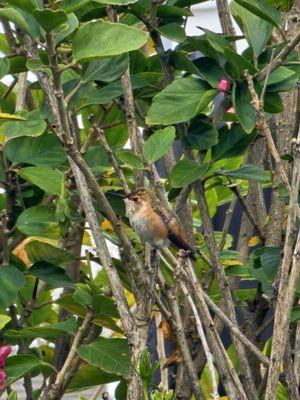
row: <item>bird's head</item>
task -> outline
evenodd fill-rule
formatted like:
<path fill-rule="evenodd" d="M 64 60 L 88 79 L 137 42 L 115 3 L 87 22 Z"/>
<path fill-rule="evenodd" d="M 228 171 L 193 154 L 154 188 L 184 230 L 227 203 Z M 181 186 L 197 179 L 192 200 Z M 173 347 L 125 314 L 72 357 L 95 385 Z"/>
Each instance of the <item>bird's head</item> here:
<path fill-rule="evenodd" d="M 155 196 L 153 192 L 149 189 L 145 188 L 142 187 L 133 192 L 129 193 L 126 197 L 125 195 L 125 204 L 136 211 L 137 211 L 141 208 L 146 205 L 152 205 L 153 201 L 155 201 Z"/>

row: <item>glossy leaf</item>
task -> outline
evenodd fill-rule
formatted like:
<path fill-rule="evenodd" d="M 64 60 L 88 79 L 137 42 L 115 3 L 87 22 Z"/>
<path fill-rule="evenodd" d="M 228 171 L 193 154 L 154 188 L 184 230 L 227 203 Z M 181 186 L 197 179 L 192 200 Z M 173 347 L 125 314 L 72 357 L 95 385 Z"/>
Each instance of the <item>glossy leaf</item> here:
<path fill-rule="evenodd" d="M 171 172 L 170 179 L 171 186 L 175 188 L 178 187 L 182 187 L 187 185 L 193 182 L 197 179 L 201 177 L 206 173 L 208 169 L 208 165 L 206 164 L 199 165 L 197 162 L 189 160 L 183 159 L 176 164 L 173 168 Z"/>
<path fill-rule="evenodd" d="M 26 120 L 19 121 L 13 121 L 5 122 L 2 127 L 4 134 L 7 139 L 12 139 L 18 137 L 25 136 L 34 137 L 39 136 L 43 134 L 46 128 L 46 122 L 42 119 L 37 111 L 33 111 L 22 116 L 26 118 Z"/>
<path fill-rule="evenodd" d="M 25 281 L 22 273 L 15 267 L 7 265 L 5 265 L 0 268 L 0 285 L 1 289 L 0 294 L 0 310 L 4 310 L 12 304 L 16 297 L 20 289 L 25 285 Z"/>
<path fill-rule="evenodd" d="M 251 103 L 252 99 L 250 94 L 248 90 L 248 86 L 246 81 L 242 81 L 241 83 L 235 82 L 232 95 L 232 99 L 236 115 L 244 130 L 248 133 L 252 132 L 256 124 L 258 118 L 254 109 Z"/>
<path fill-rule="evenodd" d="M 52 134 L 46 133 L 36 138 L 26 137 L 21 137 L 13 139 L 6 143 L 5 148 L 5 154 L 7 158 L 15 164 L 25 163 L 30 164 L 48 167 L 55 167 L 64 162 L 66 158 L 61 145 L 56 137 Z"/>
<path fill-rule="evenodd" d="M 73 33 L 78 26 L 79 24 L 77 17 L 72 13 L 71 13 L 67 15 L 68 18 L 64 25 L 60 26 L 52 30 L 53 38 L 54 42 L 56 46 L 67 37 Z"/>
<path fill-rule="evenodd" d="M 159 31 L 161 35 L 171 40 L 179 43 L 183 42 L 186 38 L 185 30 L 181 27 L 181 24 L 175 23 L 170 23 L 159 27 Z"/>
<path fill-rule="evenodd" d="M 49 238 L 58 238 L 58 234 L 59 232 L 57 223 L 55 217 L 54 211 L 47 207 L 42 205 L 38 205 L 27 209 L 21 213 L 16 222 L 16 227 L 23 233 L 28 236 L 41 236 Z"/>
<path fill-rule="evenodd" d="M 10 69 L 10 63 L 8 58 L 3 57 L 3 58 L 0 59 L 0 79 L 1 79 L 9 73 Z"/>
<path fill-rule="evenodd" d="M 137 169 L 143 169 L 144 167 L 144 165 L 140 157 L 131 151 L 129 150 L 123 149 L 125 150 L 120 150 L 116 152 L 117 157 L 125 164 Z"/>
<path fill-rule="evenodd" d="M 38 38 L 40 34 L 40 31 L 37 23 L 34 17 L 28 13 L 18 8 L 9 7 L 7 8 L 1 8 L 0 11 L 0 16 L 12 22 L 19 28 L 24 31 L 32 37 L 34 38 Z"/>
<path fill-rule="evenodd" d="M 117 23 L 113 24 L 99 20 L 98 21 L 90 22 L 79 29 L 73 40 L 73 44 L 74 58 L 78 61 L 86 61 L 94 59 L 107 57 L 122 54 L 139 48 L 145 44 L 147 39 L 147 34 L 140 30 L 126 25 Z"/>
<path fill-rule="evenodd" d="M 47 167 L 37 166 L 31 167 L 24 168 L 18 171 L 18 174 L 24 179 L 30 182 L 39 187 L 47 193 L 55 195 L 60 195 L 61 191 L 61 187 L 63 176 L 59 171 Z"/>
<path fill-rule="evenodd" d="M 55 28 L 62 24 L 66 23 L 68 19 L 67 15 L 64 11 L 60 10 L 43 9 L 43 10 L 36 9 L 33 13 L 34 16 L 38 22 L 42 27 L 45 31 L 51 31 Z"/>
<path fill-rule="evenodd" d="M 37 240 L 33 240 L 26 244 L 25 249 L 27 253 L 29 258 L 32 262 L 45 261 L 60 266 L 64 266 L 74 260 L 74 256 L 69 253 L 68 252 L 57 247 L 55 247 L 47 243 Z"/>
<path fill-rule="evenodd" d="M 275 8 L 269 5 L 267 0 L 235 0 L 238 4 L 245 8 L 254 14 L 268 22 L 277 27 L 279 27 L 281 20 L 281 13 Z"/>
<path fill-rule="evenodd" d="M 40 279 L 46 283 L 56 288 L 65 287 L 74 288 L 74 284 L 68 275 L 66 274 L 65 270 L 55 265 L 45 261 L 38 261 L 29 268 L 28 273 Z"/>
<path fill-rule="evenodd" d="M 163 90 L 156 96 L 154 98 L 146 119 L 146 123 L 150 125 L 156 125 L 160 124 L 167 125 L 186 121 L 193 117 L 207 106 L 208 103 L 201 103 L 202 97 L 204 96 L 206 89 L 205 84 L 193 78 L 181 78 L 174 81 Z"/>
<path fill-rule="evenodd" d="M 160 159 L 168 150 L 172 145 L 175 139 L 176 134 L 174 126 L 171 126 L 157 131 L 153 134 L 150 137 L 145 143 L 143 147 L 142 152 L 144 157 L 148 163 L 153 163 Z"/>
<path fill-rule="evenodd" d="M 96 307 L 96 313 L 95 317 L 93 321 L 96 325 L 107 328 L 115 332 L 123 333 L 122 329 L 116 324 L 114 318 L 118 317 L 115 307 L 106 297 L 102 297 L 101 300 L 93 300 L 93 307 Z M 67 295 L 58 299 L 57 303 L 59 304 L 68 311 L 83 318 L 86 316 L 86 307 L 79 304 L 75 303 L 72 295 Z"/>
<path fill-rule="evenodd" d="M 125 71 L 128 65 L 128 54 L 123 54 L 123 55 L 112 57 L 97 61 L 93 61 L 89 63 L 84 65 L 83 68 L 82 79 L 86 82 L 97 80 L 105 82 L 111 82 L 119 78 Z"/>
<path fill-rule="evenodd" d="M 89 363 L 109 373 L 111 373 L 126 376 L 129 371 L 129 351 L 127 341 L 124 339 L 108 339 L 101 337 L 95 341 L 88 345 L 81 345 L 78 349 L 78 353 L 80 357 Z"/>
<path fill-rule="evenodd" d="M 76 332 L 76 321 L 75 317 L 57 323 L 30 327 L 26 327 L 21 330 L 14 330 L 10 329 L 5 332 L 5 339 L 14 339 L 23 338 L 30 339 L 43 338 L 47 340 L 52 340 L 58 337 L 72 335 Z"/>
<path fill-rule="evenodd" d="M 215 145 L 218 141 L 218 131 L 213 125 L 206 122 L 200 117 L 196 117 L 196 118 L 192 120 L 190 125 L 188 129 L 188 133 L 183 139 L 184 144 L 188 147 L 194 149 L 201 150 L 205 150 L 210 148 Z"/>
<path fill-rule="evenodd" d="M 248 44 L 252 47 L 254 55 L 256 58 L 263 52 L 272 33 L 273 27 L 270 23 L 266 21 L 249 11 L 245 7 L 241 7 L 237 2 L 233 1 L 230 5 L 230 9 L 234 17 L 239 25 L 243 31 L 247 40 Z"/>
<path fill-rule="evenodd" d="M 270 178 L 270 174 L 269 172 L 264 170 L 256 165 L 245 165 L 240 168 L 235 170 L 228 171 L 222 170 L 217 170 L 216 174 L 227 176 L 233 178 L 239 179 L 254 180 L 262 182 L 269 182 Z"/>
<path fill-rule="evenodd" d="M 107 383 L 115 382 L 120 380 L 120 377 L 116 375 L 110 374 L 98 368 L 93 365 L 88 364 L 84 364 L 80 366 L 78 371 L 72 379 L 70 384 L 68 387 L 67 392 L 73 392 L 87 389 L 93 386 L 106 384 Z"/>
<path fill-rule="evenodd" d="M 219 131 L 218 141 L 217 145 L 212 148 L 212 152 L 211 156 L 213 161 L 223 158 L 235 157 L 242 154 L 254 138 L 254 134 L 249 134 L 247 135 L 239 124 L 233 124 L 230 129 L 226 126 L 222 127 Z"/>
<path fill-rule="evenodd" d="M 35 369 L 44 365 L 43 361 L 38 358 L 31 355 L 25 355 L 20 355 L 10 356 L 7 360 L 5 366 L 5 371 L 8 376 L 8 380 L 7 380 L 6 384 L 10 384 L 15 381 L 27 374 Z"/>

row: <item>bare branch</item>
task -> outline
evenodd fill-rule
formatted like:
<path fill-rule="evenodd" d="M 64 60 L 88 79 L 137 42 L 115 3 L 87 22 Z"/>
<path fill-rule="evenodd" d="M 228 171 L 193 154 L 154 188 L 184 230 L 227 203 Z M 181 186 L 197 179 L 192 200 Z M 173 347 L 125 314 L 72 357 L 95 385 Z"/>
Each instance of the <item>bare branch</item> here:
<path fill-rule="evenodd" d="M 291 192 L 291 188 L 280 158 L 272 137 L 271 131 L 263 110 L 263 106 L 262 101 L 260 101 L 254 87 L 253 81 L 253 77 L 249 73 L 248 71 L 245 71 L 245 76 L 247 80 L 250 93 L 252 97 L 252 104 L 259 118 L 260 124 L 267 141 L 268 146 L 271 153 L 279 169 L 282 180 L 285 186 L 289 193 Z"/>
<path fill-rule="evenodd" d="M 269 73 L 273 71 L 281 65 L 292 50 L 297 46 L 300 41 L 300 32 L 298 32 L 290 42 L 285 45 L 285 46 L 281 51 L 275 58 L 271 64 L 271 66 L 267 66 L 261 71 L 256 75 L 256 79 L 260 81 L 265 79 L 269 70 Z"/>

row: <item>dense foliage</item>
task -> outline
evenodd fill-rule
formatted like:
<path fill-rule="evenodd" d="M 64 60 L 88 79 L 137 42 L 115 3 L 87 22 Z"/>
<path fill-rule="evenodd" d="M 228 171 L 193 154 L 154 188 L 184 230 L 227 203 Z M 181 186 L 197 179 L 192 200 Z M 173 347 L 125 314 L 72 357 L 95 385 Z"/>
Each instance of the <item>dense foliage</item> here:
<path fill-rule="evenodd" d="M 17 400 L 17 394 L 10 385 L 23 378 L 27 399 L 60 399 L 66 393 L 93 387 L 101 395 L 101 385 L 120 381 L 114 394 L 117 400 L 153 399 L 157 400 L 225 398 L 234 399 L 298 399 L 300 365 L 299 284 L 298 196 L 300 171 L 297 102 L 297 86 L 300 70 L 298 44 L 300 40 L 299 0 L 251 0 L 217 1 L 223 35 L 199 27 L 199 36 L 186 36 L 186 20 L 193 15 L 192 6 L 206 1 L 180 0 L 61 0 L 1 1 L 0 15 L 3 31 L 0 35 L 0 51 L 5 55 L 0 61 L 0 104 L 1 182 L 0 207 L 1 213 L 0 322 L 2 346 L 16 346 L 14 356 L 4 347 L 0 371 L 0 383 L 3 395 Z M 126 218 L 122 195 L 142 184 L 151 187 L 166 207 L 166 198 L 178 215 L 189 241 L 200 250 L 192 266 L 184 254 L 160 252 L 143 245 Z M 153 345 L 147 350 L 149 327 L 157 340 L 157 353 Z M 232 341 L 222 343 L 220 336 L 227 326 L 232 334 Z M 240 55 L 235 46 L 244 38 L 248 47 Z M 174 50 L 164 50 L 163 38 L 176 43 Z M 232 16 L 240 27 L 243 36 L 237 36 L 232 26 Z M 34 387 L 31 380 L 39 374 L 43 387 Z M 173 349 L 171 357 L 165 358 L 164 343 Z M 211 222 L 221 215 L 225 216 L 217 227 Z"/>

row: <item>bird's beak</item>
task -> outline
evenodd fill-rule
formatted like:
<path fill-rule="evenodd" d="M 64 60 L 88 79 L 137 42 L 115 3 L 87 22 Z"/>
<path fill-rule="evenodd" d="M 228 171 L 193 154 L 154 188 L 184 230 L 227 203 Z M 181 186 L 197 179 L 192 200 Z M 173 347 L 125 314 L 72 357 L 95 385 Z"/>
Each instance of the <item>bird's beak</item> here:
<path fill-rule="evenodd" d="M 131 198 L 132 192 L 124 196 L 125 199 L 131 200 Z"/>

